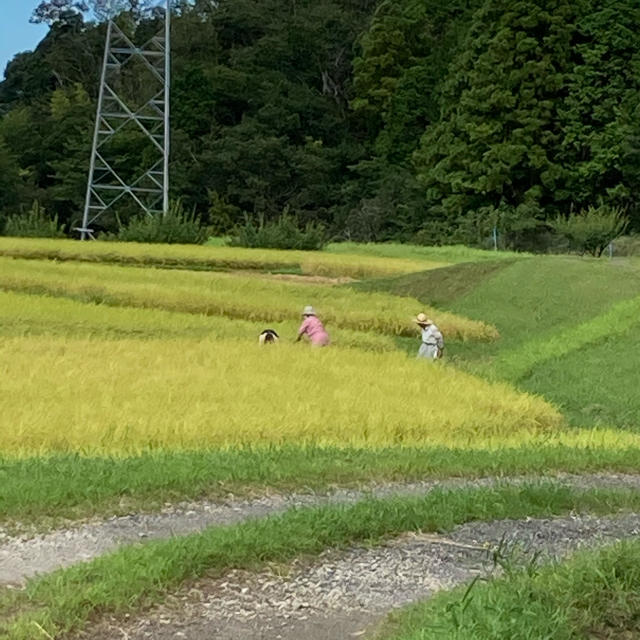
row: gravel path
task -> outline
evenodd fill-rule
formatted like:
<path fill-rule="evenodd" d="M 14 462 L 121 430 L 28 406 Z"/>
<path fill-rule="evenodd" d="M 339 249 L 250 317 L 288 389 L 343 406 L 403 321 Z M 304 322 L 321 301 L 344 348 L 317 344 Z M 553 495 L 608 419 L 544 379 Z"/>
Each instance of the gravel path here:
<path fill-rule="evenodd" d="M 489 551 L 501 544 L 513 550 L 516 544 L 522 553 L 521 559 L 534 552 L 541 552 L 546 560 L 559 558 L 580 547 L 591 547 L 638 535 L 640 531 L 640 514 L 601 518 L 586 516 L 549 519 L 508 520 L 485 523 L 468 523 L 457 528 L 447 537 L 432 535 L 405 535 L 382 546 L 371 548 L 355 547 L 344 552 L 326 551 L 312 562 L 294 564 L 287 576 L 269 570 L 256 574 L 234 571 L 217 580 L 201 580 L 175 594 L 163 605 L 143 615 L 122 620 L 106 620 L 82 633 L 80 638 L 96 640 L 166 640 L 180 638 L 188 640 L 300 640 L 321 640 L 366 637 L 389 611 L 467 581 L 477 575 L 489 575 L 492 570 Z"/>
<path fill-rule="evenodd" d="M 231 499 L 224 503 L 203 502 L 178 504 L 155 514 L 138 514 L 85 523 L 65 529 L 31 537 L 14 537 L 0 530 L 0 584 L 20 584 L 29 577 L 93 558 L 126 544 L 147 539 L 177 536 L 199 531 L 209 526 L 231 524 L 253 517 L 260 517 L 283 511 L 293 506 L 307 506 L 330 503 L 352 503 L 368 495 L 380 497 L 397 494 L 406 495 L 420 495 L 441 486 L 446 488 L 490 486 L 501 480 L 494 478 L 478 479 L 454 479 L 406 484 L 397 483 L 370 487 L 365 490 L 338 490 L 327 495 L 309 494 L 273 495 L 250 501 Z M 584 476 L 564 475 L 555 477 L 559 482 L 576 487 L 625 487 L 640 488 L 640 476 L 619 474 L 593 474 Z M 509 482 L 520 483 L 533 478 L 511 478 Z"/>

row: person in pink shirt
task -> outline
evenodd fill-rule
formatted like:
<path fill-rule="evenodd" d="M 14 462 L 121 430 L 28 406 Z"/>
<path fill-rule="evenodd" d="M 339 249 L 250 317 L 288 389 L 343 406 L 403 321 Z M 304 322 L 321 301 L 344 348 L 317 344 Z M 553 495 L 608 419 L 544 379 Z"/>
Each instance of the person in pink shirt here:
<path fill-rule="evenodd" d="M 312 346 L 327 346 L 329 343 L 329 336 L 322 323 L 317 316 L 312 306 L 306 306 L 303 311 L 303 321 L 298 331 L 296 342 L 300 340 L 305 333 L 310 339 Z"/>

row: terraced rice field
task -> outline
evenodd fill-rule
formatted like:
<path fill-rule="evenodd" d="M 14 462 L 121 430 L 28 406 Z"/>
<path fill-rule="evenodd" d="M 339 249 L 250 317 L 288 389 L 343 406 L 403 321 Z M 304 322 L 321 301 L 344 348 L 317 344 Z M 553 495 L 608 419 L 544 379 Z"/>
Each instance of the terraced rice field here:
<path fill-rule="evenodd" d="M 635 370 L 640 285 L 638 264 L 492 254 L 463 249 L 339 244 L 319 253 L 254 251 L 216 247 L 171 247 L 1 238 L 0 243 L 0 512 L 0 575 L 13 576 L 20 589 L 0 588 L 0 636 L 15 640 L 40 637 L 75 638 L 83 627 L 91 638 L 141 637 L 151 628 L 156 637 L 211 637 L 269 637 L 278 614 L 268 608 L 244 626 L 198 614 L 201 623 L 180 627 L 183 612 L 140 614 L 198 577 L 198 589 L 213 589 L 214 579 L 248 591 L 252 607 L 258 602 L 251 590 L 271 581 L 265 563 L 285 563 L 314 556 L 306 576 L 338 566 L 354 581 L 368 562 L 379 563 L 381 575 L 394 576 L 394 544 L 417 562 L 416 546 L 394 538 L 405 532 L 432 531 L 440 537 L 420 550 L 438 559 L 450 584 L 470 579 L 457 558 L 437 551 L 452 543 L 440 533 L 466 523 L 487 522 L 486 544 L 493 545 L 504 527 L 535 527 L 527 517 L 548 518 L 549 550 L 557 531 L 569 530 L 565 515 L 576 511 L 597 519 L 571 534 L 577 542 L 601 532 L 603 542 L 635 535 L 636 515 L 604 517 L 621 509 L 639 511 L 640 423 Z M 326 608 L 305 618 L 299 607 L 278 628 L 283 637 L 327 638 L 330 630 L 363 628 L 368 637 L 427 638 L 423 616 L 441 616 L 446 633 L 450 612 L 465 606 L 466 590 L 434 601 L 434 610 L 415 609 L 381 629 L 371 627 L 396 601 L 390 585 L 364 619 L 355 608 Z M 579 572 L 605 575 L 621 555 L 616 549 L 561 570 L 520 577 L 516 561 L 511 584 L 524 593 L 530 583 L 561 598 L 555 580 L 573 580 Z M 133 513 L 129 534 L 147 517 L 193 535 L 130 546 L 131 536 L 119 542 L 109 518 Z M 421 310 L 433 316 L 447 338 L 446 358 L 437 364 L 415 360 L 419 337 L 411 318 Z M 332 345 L 319 351 L 294 342 L 302 307 L 313 303 L 330 331 Z M 27 544 L 37 557 L 48 555 L 46 567 L 69 566 L 58 573 L 23 580 L 15 555 L 25 535 L 52 527 L 60 528 Z M 320 498 L 307 492 L 374 483 L 380 499 L 370 503 L 359 490 L 334 499 L 348 503 L 309 511 Z M 268 519 L 225 527 L 213 516 L 221 499 L 230 499 L 237 514 L 271 514 Z M 615 586 L 623 612 L 631 606 L 625 596 L 638 581 L 631 570 Z M 274 347 L 259 348 L 256 335 L 269 325 L 283 337 Z M 477 596 L 506 604 L 509 587 L 495 587 Z M 459 625 L 456 638 L 472 639 L 479 623 L 470 618 Z M 570 480 L 540 485 L 540 475 L 574 472 Z M 435 477 L 445 480 L 447 491 L 433 493 Z M 203 514 L 201 525 L 188 524 L 190 513 Z M 14 558 L 3 574 L 3 548 Z M 516 525 L 490 523 L 495 519 L 520 518 Z M 74 567 L 74 554 L 95 560 Z M 626 632 L 632 623 L 620 614 L 618 626 Z M 285 586 L 298 599 L 302 583 Z M 79 524 L 91 516 L 96 534 Z M 412 494 L 389 499 L 391 488 Z M 495 477 L 504 475 L 517 476 L 504 486 Z M 275 517 L 278 503 L 294 509 Z M 378 546 L 372 553 L 358 546 L 367 541 Z M 124 544 L 113 557 L 99 553 Z M 271 277 L 276 273 L 297 276 L 291 280 Z M 163 627 L 155 616 L 174 618 Z M 432 593 L 417 588 L 414 599 Z"/>

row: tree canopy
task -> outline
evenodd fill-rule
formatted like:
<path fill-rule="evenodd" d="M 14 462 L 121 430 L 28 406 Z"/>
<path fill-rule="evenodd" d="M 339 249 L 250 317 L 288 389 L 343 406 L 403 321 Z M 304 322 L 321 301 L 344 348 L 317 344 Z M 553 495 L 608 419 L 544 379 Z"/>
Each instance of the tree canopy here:
<path fill-rule="evenodd" d="M 171 194 L 220 233 L 252 217 L 268 221 L 285 214 L 304 224 L 322 222 L 335 237 L 369 240 L 461 241 L 483 243 L 495 225 L 508 245 L 535 249 L 557 221 L 605 204 L 625 213 L 632 229 L 640 230 L 640 33 L 640 5 L 634 0 L 323 0 L 182 0 L 173 3 Z M 80 222 L 105 34 L 104 7 L 100 0 L 48 0 L 39 3 L 31 19 L 49 24 L 49 32 L 34 52 L 18 54 L 7 66 L 0 92 L 0 231 L 7 216 L 30 212 L 34 200 L 69 229 Z M 116 20 L 135 42 L 143 42 L 158 29 L 161 16 L 147 0 L 121 0 Z M 126 128 L 114 143 L 121 170 L 133 172 L 145 156 L 145 139 Z M 122 223 L 138 213 L 128 204 L 115 213 Z M 129 72 L 131 92 L 137 91 L 134 67 Z"/>

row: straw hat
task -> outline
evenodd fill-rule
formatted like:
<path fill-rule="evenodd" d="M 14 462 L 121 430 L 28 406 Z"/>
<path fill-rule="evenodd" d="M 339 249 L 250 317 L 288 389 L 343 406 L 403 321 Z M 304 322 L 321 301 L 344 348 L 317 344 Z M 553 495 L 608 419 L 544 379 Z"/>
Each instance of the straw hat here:
<path fill-rule="evenodd" d="M 415 319 L 414 320 L 417 324 L 422 325 L 429 325 L 433 324 L 432 320 L 427 317 L 425 313 L 419 313 Z"/>
<path fill-rule="evenodd" d="M 307 316 L 314 316 L 317 314 L 316 313 L 313 307 L 309 305 L 306 305 L 302 313 L 302 315 Z"/>

